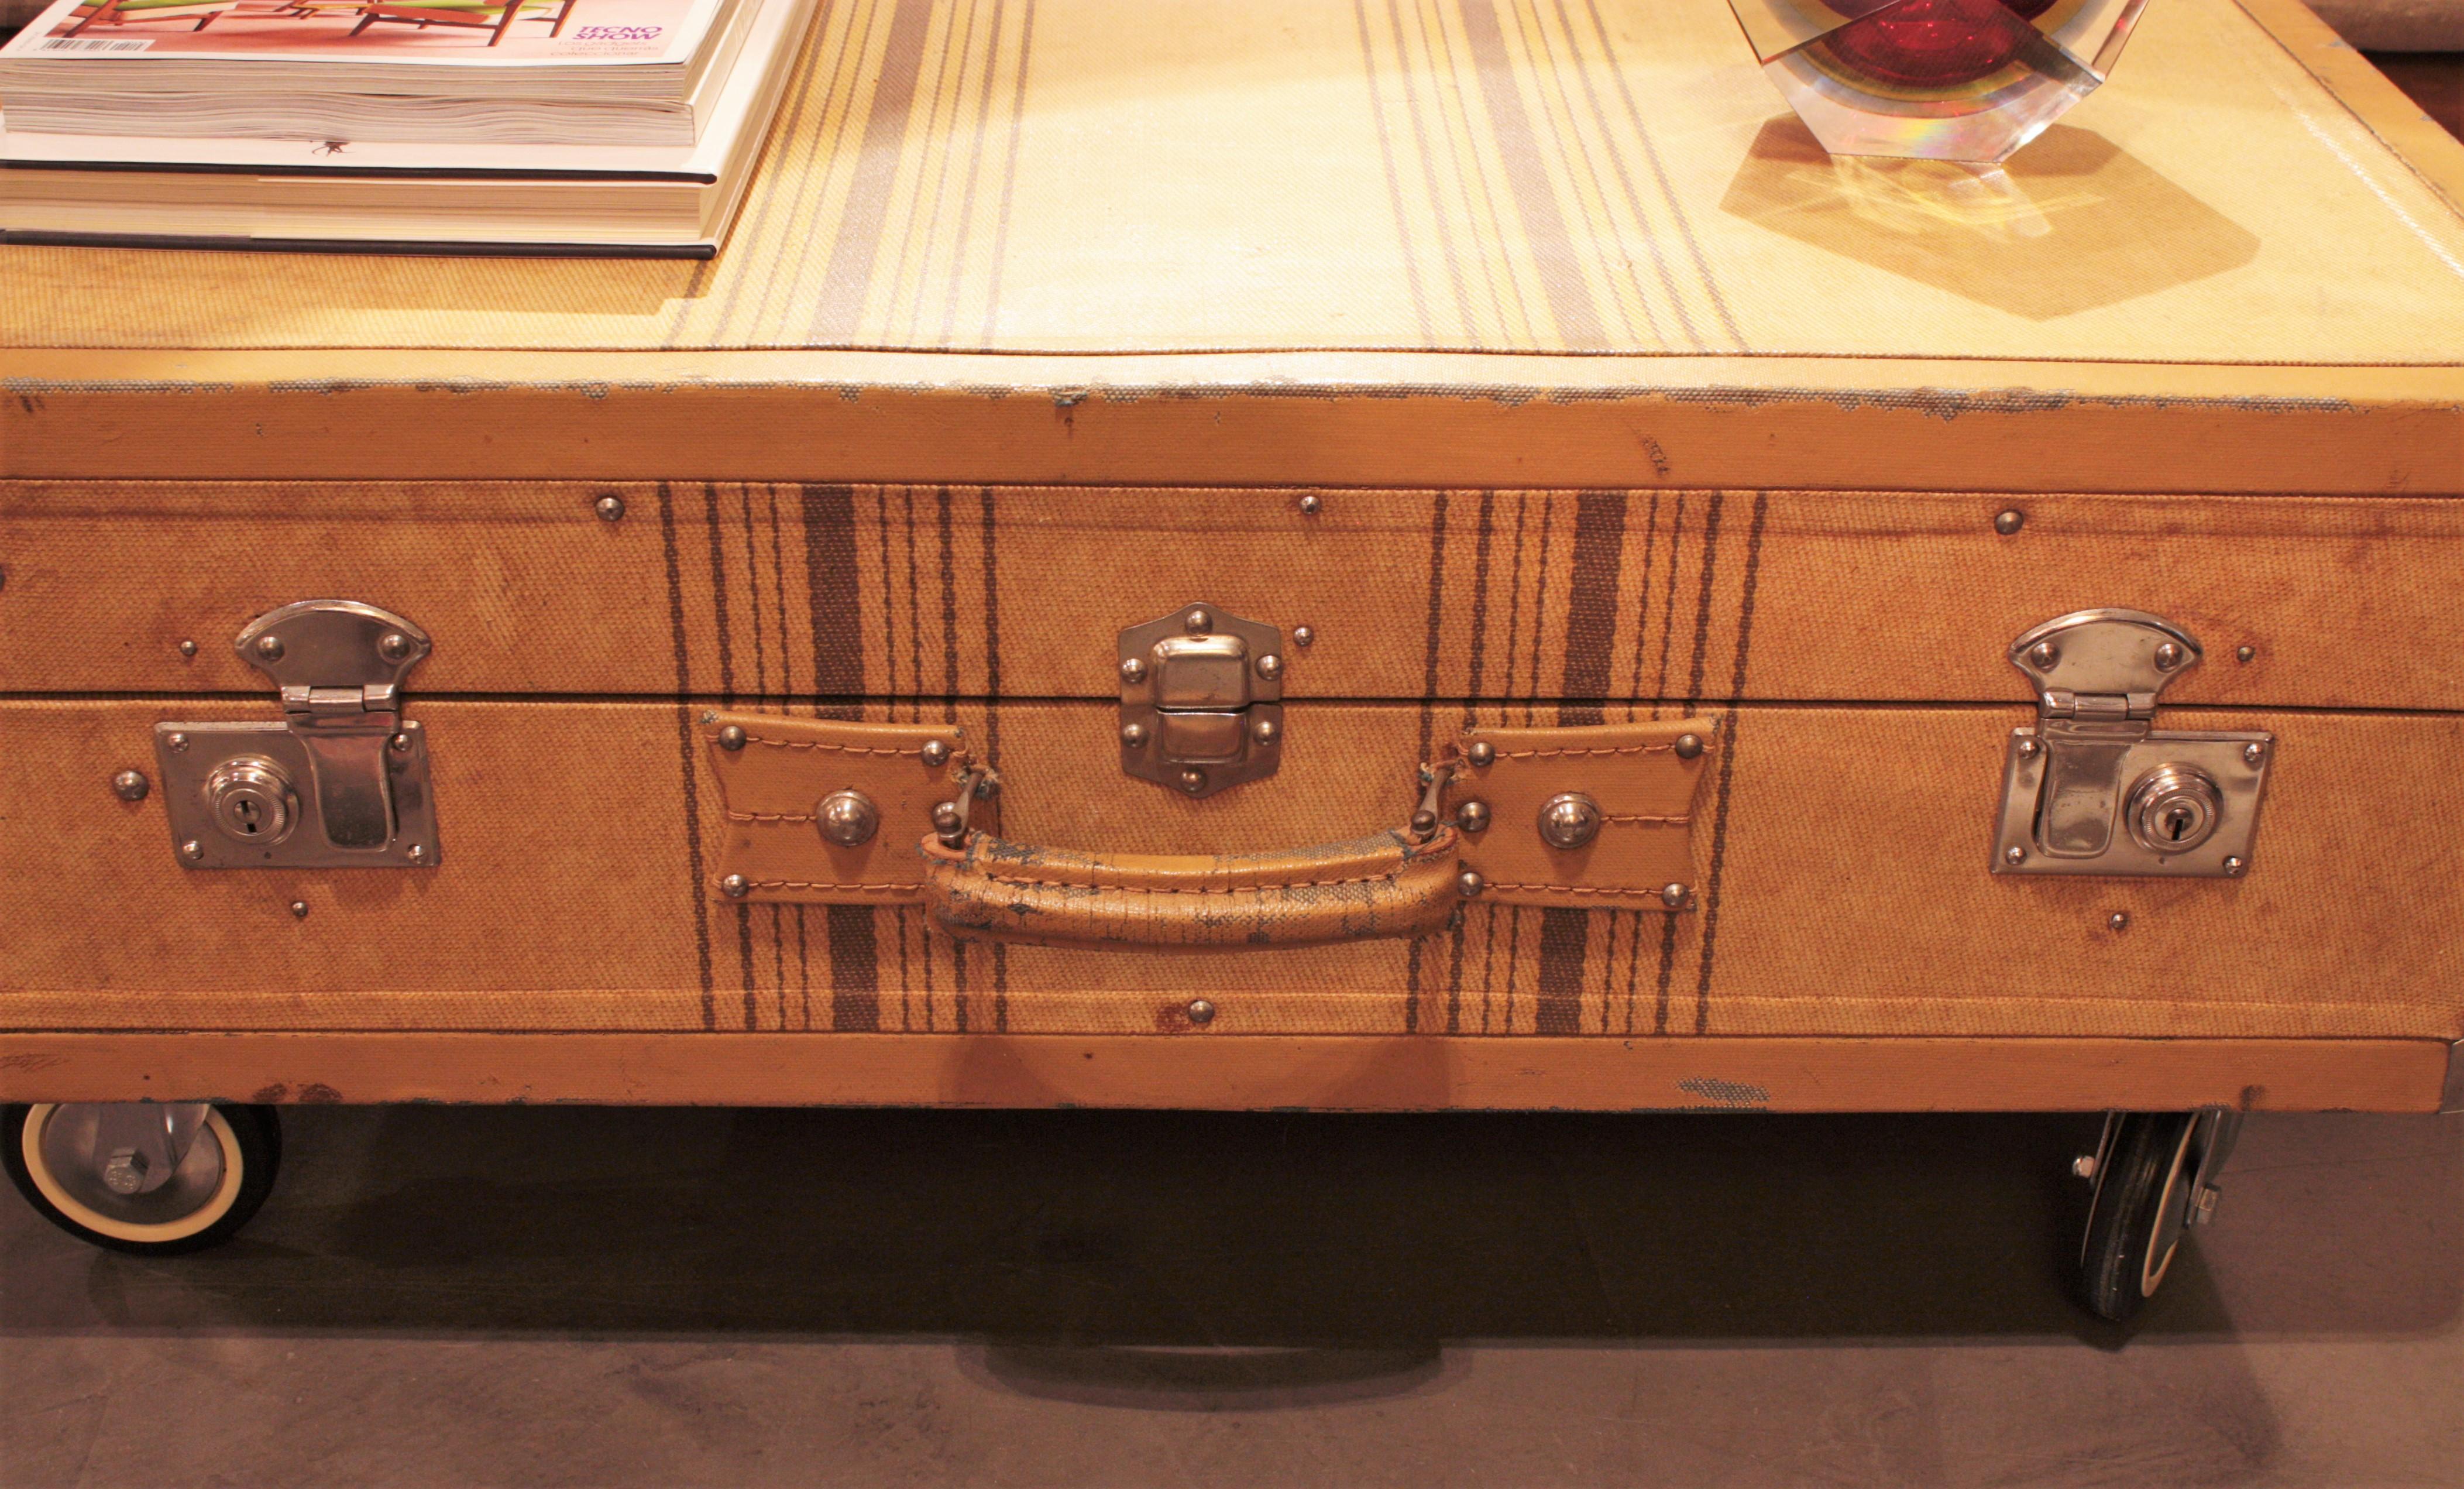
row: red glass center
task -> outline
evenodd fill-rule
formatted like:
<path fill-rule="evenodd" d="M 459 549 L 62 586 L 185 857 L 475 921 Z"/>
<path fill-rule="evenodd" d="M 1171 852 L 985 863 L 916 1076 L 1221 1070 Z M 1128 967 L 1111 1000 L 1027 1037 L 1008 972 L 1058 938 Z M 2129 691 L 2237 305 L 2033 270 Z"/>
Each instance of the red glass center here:
<path fill-rule="evenodd" d="M 1837 58 L 1858 72 L 1883 82 L 1922 88 L 1952 87 L 1988 77 L 2010 64 L 2035 34 L 2028 20 L 2051 9 L 2056 0 L 1907 0 L 1834 31 L 1823 41 Z"/>

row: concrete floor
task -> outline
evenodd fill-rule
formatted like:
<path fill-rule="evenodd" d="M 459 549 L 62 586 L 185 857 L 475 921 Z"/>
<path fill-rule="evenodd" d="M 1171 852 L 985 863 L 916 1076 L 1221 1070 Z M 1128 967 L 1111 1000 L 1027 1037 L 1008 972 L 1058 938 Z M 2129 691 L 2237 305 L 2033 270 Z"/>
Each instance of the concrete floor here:
<path fill-rule="evenodd" d="M 284 1182 L 249 1232 L 220 1253 L 157 1264 L 85 1250 L 10 1200 L 0 1219 L 0 1483 L 48 1485 L 934 1484 L 937 1485 L 2180 1484 L 2464 1485 L 2464 1119 L 2258 1118 L 2225 1179 L 2226 1202 L 2134 1336 L 2095 1324 L 2070 1307 L 2058 1282 L 2085 1188 L 2061 1173 L 2093 1119 L 1256 1115 L 291 1108 Z"/>

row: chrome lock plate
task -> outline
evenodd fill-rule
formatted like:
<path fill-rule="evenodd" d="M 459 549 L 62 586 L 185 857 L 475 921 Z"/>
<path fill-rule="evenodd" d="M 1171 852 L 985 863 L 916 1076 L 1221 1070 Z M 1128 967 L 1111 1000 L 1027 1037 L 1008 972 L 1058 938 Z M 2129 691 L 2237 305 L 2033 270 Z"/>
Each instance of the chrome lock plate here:
<path fill-rule="evenodd" d="M 2001 874 L 2169 878 L 2237 878 L 2252 866 L 2260 804 L 2276 749 L 2271 733 L 2164 731 L 2153 727 L 2157 696 L 2166 685 L 2199 663 L 2203 651 L 2189 633 L 2155 615 L 2128 610 L 2094 610 L 2066 615 L 2034 628 L 2012 644 L 2008 655 L 2039 693 L 2038 722 L 2011 731 L 1992 870 Z"/>
<path fill-rule="evenodd" d="M 1119 743 L 1124 772 L 1199 797 L 1273 774 L 1280 765 L 1284 724 L 1280 689 L 1285 662 L 1279 628 L 1232 616 L 1213 605 L 1196 604 L 1119 633 L 1118 662 L 1120 688 Z"/>
<path fill-rule="evenodd" d="M 177 861 L 189 868 L 301 867 L 429 867 L 440 858 L 424 729 L 400 716 L 402 679 L 431 649 L 425 632 L 399 615 L 356 601 L 308 601 L 283 607 L 253 621 L 233 643 L 240 656 L 274 679 L 284 715 L 282 720 L 157 723 L 154 735 Z"/>

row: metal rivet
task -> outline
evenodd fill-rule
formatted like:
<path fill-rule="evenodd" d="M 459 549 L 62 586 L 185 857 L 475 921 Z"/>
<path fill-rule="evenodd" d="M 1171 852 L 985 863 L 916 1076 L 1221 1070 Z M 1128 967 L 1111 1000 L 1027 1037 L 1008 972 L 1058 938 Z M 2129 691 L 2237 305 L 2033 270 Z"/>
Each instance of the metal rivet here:
<path fill-rule="evenodd" d="M 1203 770 L 1194 767 L 1188 767 L 1179 772 L 1178 783 L 1184 789 L 1194 793 L 1203 790 L 1207 783 L 1207 776 Z"/>
<path fill-rule="evenodd" d="M 1133 656 L 1122 660 L 1119 670 L 1124 681 L 1134 684 L 1141 682 L 1145 679 L 1149 669 L 1144 658 Z"/>
<path fill-rule="evenodd" d="M 1254 722 L 1251 729 L 1252 737 L 1261 744 L 1271 744 L 1276 740 L 1280 731 L 1274 720 L 1261 718 Z"/>
<path fill-rule="evenodd" d="M 2188 655 L 2178 643 L 2167 641 L 2158 645 L 2153 655 L 2154 663 L 2159 671 L 2168 672 L 2180 667 Z"/>
<path fill-rule="evenodd" d="M 1464 832 L 1474 833 L 1484 832 L 1489 825 L 1491 818 L 1490 809 L 1484 801 L 1472 800 L 1461 804 L 1456 814 L 1456 823 Z"/>
<path fill-rule="evenodd" d="M 197 643 L 192 639 L 184 639 L 178 643 L 177 650 L 183 657 L 194 657 L 198 652 Z"/>
<path fill-rule="evenodd" d="M 406 850 L 406 856 L 408 861 L 415 865 L 424 864 L 427 860 L 427 851 L 422 844 L 410 844 Z"/>
<path fill-rule="evenodd" d="M 1692 760 L 1702 756 L 1705 744 L 1698 734 L 1686 733 L 1679 737 L 1674 744 L 1674 751 L 1680 759 Z"/>
<path fill-rule="evenodd" d="M 1485 741 L 1477 741 L 1468 745 L 1465 753 L 1468 761 L 1476 768 L 1485 768 L 1492 765 L 1496 757 L 1496 749 L 1494 744 Z"/>
<path fill-rule="evenodd" d="M 2243 874 L 2247 866 L 2245 861 L 2237 856 L 2229 856 L 2224 859 L 2222 867 L 2229 877 L 2238 877 Z"/>
<path fill-rule="evenodd" d="M 956 803 L 945 801 L 935 805 L 932 811 L 932 820 L 936 832 L 946 836 L 954 835 L 958 833 L 964 821 Z"/>
<path fill-rule="evenodd" d="M 284 644 L 279 636 L 269 633 L 259 637 L 254 644 L 254 650 L 260 658 L 270 661 L 281 658 L 285 650 Z"/>
<path fill-rule="evenodd" d="M 2031 737 L 2022 737 L 2016 743 L 2016 751 L 2021 759 L 2033 759 L 2041 752 L 2042 744 L 2037 739 Z"/>
<path fill-rule="evenodd" d="M 111 786 L 116 795 L 121 800 L 132 803 L 143 800 L 150 791 L 150 782 L 143 772 L 132 768 L 119 770 L 111 779 Z"/>
<path fill-rule="evenodd" d="M 165 737 L 165 742 L 168 749 L 175 753 L 184 753 L 188 749 L 190 742 L 188 735 L 184 732 L 172 732 Z"/>
<path fill-rule="evenodd" d="M 1202 998 L 1192 1000 L 1187 1007 L 1187 1016 L 1193 1025 L 1204 1025 L 1210 1023 L 1215 1016 L 1216 1011 L 1211 1002 Z"/>
<path fill-rule="evenodd" d="M 816 811 L 818 832 L 825 840 L 842 848 L 855 848 L 869 840 L 878 827 L 879 813 L 873 802 L 862 792 L 851 789 L 843 789 L 824 798 Z"/>
<path fill-rule="evenodd" d="M 2025 524 L 2027 515 L 2020 509 L 2007 509 L 1998 513 L 1993 520 L 1994 530 L 2000 535 L 2009 536 L 2017 534 Z"/>
<path fill-rule="evenodd" d="M 2109 916 L 2107 922 L 2108 928 L 2115 932 L 2126 931 L 2130 923 L 2130 916 L 2125 912 L 2116 911 Z"/>
<path fill-rule="evenodd" d="M 1133 722 L 1124 725 L 1121 729 L 1120 734 L 1123 744 L 1131 747 L 1142 747 L 1148 739 L 1148 730 L 1142 723 Z"/>
<path fill-rule="evenodd" d="M 2263 746 L 2255 742 L 2246 745 L 2242 753 L 2246 765 L 2255 767 L 2262 763 L 2265 753 Z"/>
<path fill-rule="evenodd" d="M 1193 633 L 1206 633 L 1212 629 L 1212 618 L 1210 612 L 1203 609 L 1192 609 L 1182 617 L 1185 630 Z"/>
<path fill-rule="evenodd" d="M 201 861 L 204 856 L 204 848 L 200 841 L 192 839 L 182 842 L 180 851 L 183 856 L 190 861 Z"/>
<path fill-rule="evenodd" d="M 1424 807 L 1415 811 L 1409 821 L 1410 832 L 1417 837 L 1425 837 L 1435 833 L 1438 825 L 1438 813 Z"/>
<path fill-rule="evenodd" d="M 1664 886 L 1661 892 L 1661 897 L 1664 905 L 1669 909 L 1676 910 L 1684 908 L 1690 896 L 1689 887 L 1683 883 L 1673 882 Z"/>
<path fill-rule="evenodd" d="M 1292 640 L 1295 646 L 1305 649 L 1312 645 L 1315 638 L 1313 629 L 1306 624 L 1295 628 L 1292 633 Z"/>
<path fill-rule="evenodd" d="M 2014 845 L 2005 849 L 2003 856 L 2006 863 L 2013 866 L 2017 866 L 2025 862 L 2026 853 L 2022 847 Z"/>
<path fill-rule="evenodd" d="M 622 498 L 614 494 L 600 496 L 594 504 L 594 510 L 601 520 L 611 522 L 622 520 L 626 514 L 627 507 Z"/>
<path fill-rule="evenodd" d="M 2236 649 L 2236 658 L 2239 663 L 2248 664 L 2254 661 L 2257 654 L 2255 646 L 2245 644 Z"/>
<path fill-rule="evenodd" d="M 1323 510 L 1323 498 L 1315 494 L 1309 494 L 1301 497 L 1298 502 L 1299 509 L 1304 516 L 1316 516 Z"/>
<path fill-rule="evenodd" d="M 2040 641 L 2031 648 L 2028 656 L 2031 664 L 2039 670 L 2049 670 L 2058 662 L 2061 655 L 2058 647 L 2050 641 Z"/>
<path fill-rule="evenodd" d="M 401 662 L 412 654 L 413 646 L 409 638 L 402 633 L 389 632 L 380 637 L 377 647 L 380 656 L 389 662 Z"/>
<path fill-rule="evenodd" d="M 389 748 L 398 753 L 408 753 L 413 747 L 413 739 L 408 733 L 395 733 L 389 740 Z"/>
<path fill-rule="evenodd" d="M 1485 879 L 1478 872 L 1466 870 L 1459 875 L 1457 880 L 1457 888 L 1460 896 L 1465 899 L 1477 898 L 1485 888 Z"/>
<path fill-rule="evenodd" d="M 952 745 L 946 741 L 933 738 L 924 744 L 920 751 L 920 759 L 929 767 L 937 768 L 947 764 L 952 754 Z"/>
<path fill-rule="evenodd" d="M 296 900 L 290 903 L 290 911 L 295 919 L 305 919 L 311 910 L 307 902 L 303 900 Z"/>
<path fill-rule="evenodd" d="M 1255 664 L 1257 672 L 1262 678 L 1272 680 L 1279 677 L 1283 667 L 1282 660 L 1278 655 L 1270 653 L 1260 656 Z"/>
<path fill-rule="evenodd" d="M 720 728 L 716 742 L 722 749 L 733 752 L 745 748 L 749 738 L 745 729 L 737 725 L 731 724 Z"/>
<path fill-rule="evenodd" d="M 745 876 L 738 874 L 730 874 L 722 878 L 719 887 L 725 896 L 732 899 L 743 899 L 749 894 L 750 884 Z"/>
<path fill-rule="evenodd" d="M 1573 851 L 1586 846 L 1595 838 L 1602 823 L 1602 814 L 1596 803 L 1587 795 L 1577 792 L 1565 792 L 1553 796 L 1544 803 L 1538 818 L 1539 834 L 1548 846 L 1562 851 Z"/>

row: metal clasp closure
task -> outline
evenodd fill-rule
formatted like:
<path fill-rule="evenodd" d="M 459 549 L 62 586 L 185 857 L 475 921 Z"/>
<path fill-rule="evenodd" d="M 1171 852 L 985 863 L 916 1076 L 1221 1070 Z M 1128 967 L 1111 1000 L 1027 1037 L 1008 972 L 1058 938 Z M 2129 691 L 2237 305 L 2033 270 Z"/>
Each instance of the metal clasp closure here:
<path fill-rule="evenodd" d="M 360 602 L 322 600 L 286 605 L 253 621 L 233 642 L 239 656 L 274 679 L 284 717 L 280 722 L 162 723 L 155 729 L 166 807 L 181 861 L 192 867 L 425 867 L 439 859 L 423 728 L 401 717 L 402 680 L 431 650 L 427 634 L 403 616 Z"/>
<path fill-rule="evenodd" d="M 1275 627 L 1225 614 L 1214 606 L 1199 604 L 1119 633 L 1120 745 L 1124 772 L 1201 797 L 1276 772 L 1283 738 L 1281 632 Z"/>
<path fill-rule="evenodd" d="M 2161 731 L 2153 727 L 2158 695 L 2173 679 L 2200 662 L 2203 649 L 2187 631 L 2156 615 L 2128 610 L 2092 610 L 2068 614 L 2035 627 L 2013 642 L 2008 655 L 2039 694 L 2038 722 L 2012 731 L 1993 866 L 1995 873 L 2158 877 L 2239 877 L 2250 866 L 2258 809 L 2275 748 L 2267 733 Z"/>

